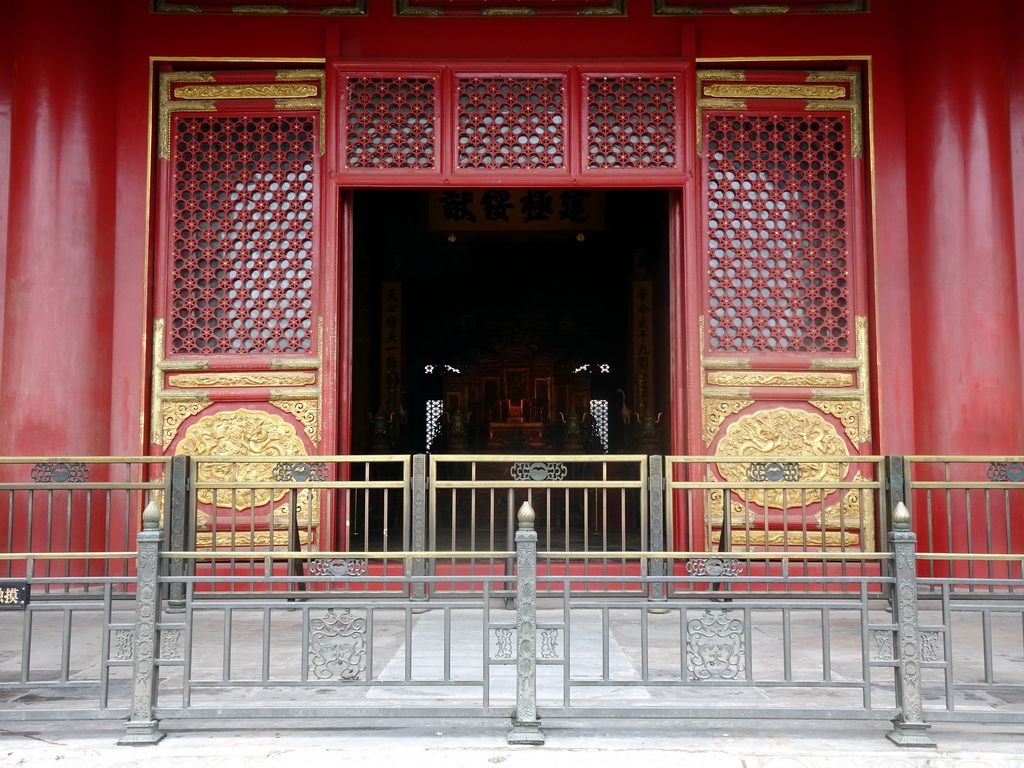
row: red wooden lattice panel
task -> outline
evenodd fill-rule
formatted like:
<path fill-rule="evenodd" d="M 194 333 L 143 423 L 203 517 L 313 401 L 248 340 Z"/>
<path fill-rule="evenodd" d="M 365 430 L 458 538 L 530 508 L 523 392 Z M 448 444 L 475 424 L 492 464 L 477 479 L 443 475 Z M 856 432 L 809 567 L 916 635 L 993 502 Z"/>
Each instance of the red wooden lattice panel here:
<path fill-rule="evenodd" d="M 312 346 L 313 306 L 315 125 L 311 117 L 257 117 L 218 115 L 214 116 L 179 116 L 173 121 L 172 164 L 174 174 L 172 195 L 174 240 L 168 323 L 170 353 L 280 353 L 309 351 Z"/>
<path fill-rule="evenodd" d="M 345 162 L 347 168 L 389 168 L 430 169 L 436 167 L 436 141 L 434 121 L 437 110 L 435 81 L 431 78 L 391 77 L 363 77 L 348 79 L 345 95 L 348 103 L 345 130 L 346 149 Z"/>
<path fill-rule="evenodd" d="M 562 78 L 492 78 L 475 77 L 459 79 L 457 92 L 459 134 L 458 167 L 490 169 L 559 169 L 565 167 L 565 86 Z"/>
<path fill-rule="evenodd" d="M 762 352 L 785 351 L 842 353 L 852 351 L 851 307 L 847 274 L 850 261 L 848 214 L 849 118 L 847 114 L 785 116 L 704 113 L 704 129 L 707 176 L 709 331 L 712 352 Z"/>
<path fill-rule="evenodd" d="M 676 106 L 675 77 L 623 77 L 585 77 L 586 111 L 587 115 L 586 160 L 587 168 L 598 169 L 618 168 L 629 169 L 674 168 L 678 165 L 676 139 Z"/>
<path fill-rule="evenodd" d="M 367 62 L 337 62 L 331 67 L 336 75 L 329 90 L 337 97 L 330 110 L 338 117 L 340 129 L 331 144 L 329 160 L 332 176 L 387 186 L 417 185 L 440 186 L 455 183 L 530 186 L 587 183 L 592 186 L 657 186 L 689 178 L 686 122 L 694 109 L 692 80 L 684 74 L 690 65 L 679 61 L 645 61 L 632 66 L 623 62 L 598 64 L 535 60 L 512 72 L 508 62 L 458 61 L 443 64 L 420 61 L 392 60 Z"/>

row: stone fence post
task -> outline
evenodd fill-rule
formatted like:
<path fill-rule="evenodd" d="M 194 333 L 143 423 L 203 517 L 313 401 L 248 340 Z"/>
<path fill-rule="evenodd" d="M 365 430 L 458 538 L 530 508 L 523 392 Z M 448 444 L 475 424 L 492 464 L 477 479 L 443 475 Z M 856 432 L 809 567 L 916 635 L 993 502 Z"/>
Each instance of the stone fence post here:
<path fill-rule="evenodd" d="M 537 674 L 536 651 L 537 617 L 537 534 L 534 528 L 535 512 L 527 501 L 518 510 L 518 529 L 515 535 L 517 558 L 516 589 L 517 661 L 516 690 L 516 706 L 507 740 L 509 744 L 521 744 L 540 745 L 544 743 L 544 735 L 540 728 L 540 720 L 537 713 Z"/>
<path fill-rule="evenodd" d="M 160 527 L 160 510 L 152 501 L 143 512 L 143 529 L 138 536 L 137 578 L 134 647 L 134 683 L 129 720 L 126 724 L 126 733 L 117 743 L 124 745 L 156 744 L 166 734 L 159 729 L 153 713 L 156 700 L 158 677 L 156 666 L 157 642 L 157 625 L 160 619 L 161 597 L 159 587 L 159 567 L 163 533 Z"/>
<path fill-rule="evenodd" d="M 916 566 L 916 536 L 911 529 L 911 514 L 902 500 L 897 502 L 892 514 L 892 529 L 889 536 L 893 557 L 895 583 L 892 603 L 893 619 L 896 626 L 894 651 L 897 662 L 895 686 L 898 715 L 893 720 L 894 729 L 886 736 L 898 746 L 934 747 L 935 743 L 926 733 L 931 727 L 924 722 L 921 685 L 921 661 Z"/>

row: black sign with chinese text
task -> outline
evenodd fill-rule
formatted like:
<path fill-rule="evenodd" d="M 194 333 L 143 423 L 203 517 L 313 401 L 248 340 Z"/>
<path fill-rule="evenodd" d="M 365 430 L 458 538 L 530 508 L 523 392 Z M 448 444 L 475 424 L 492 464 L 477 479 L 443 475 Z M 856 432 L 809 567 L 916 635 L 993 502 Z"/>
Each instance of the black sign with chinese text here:
<path fill-rule="evenodd" d="M 26 608 L 29 600 L 29 591 L 27 581 L 22 581 L 0 580 L 0 610 L 22 610 Z"/>
<path fill-rule="evenodd" d="M 490 231 L 503 230 L 591 230 L 605 228 L 605 198 L 603 192 L 587 190 L 527 189 L 489 189 L 485 190 L 448 190 L 430 194 L 429 224 L 431 229 L 439 231 L 466 230 Z"/>

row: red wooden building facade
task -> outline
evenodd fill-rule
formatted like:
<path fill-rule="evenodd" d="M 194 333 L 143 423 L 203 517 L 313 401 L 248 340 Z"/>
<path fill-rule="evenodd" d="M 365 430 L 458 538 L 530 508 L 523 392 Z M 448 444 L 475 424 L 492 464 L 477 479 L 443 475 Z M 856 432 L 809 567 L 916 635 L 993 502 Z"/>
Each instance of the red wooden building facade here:
<path fill-rule="evenodd" d="M 705 0 L 328 0 L 267 3 L 17 0 L 0 7 L 0 323 L 0 451 L 5 455 L 219 453 L 329 454 L 371 451 L 376 428 L 366 413 L 381 413 L 394 449 L 422 447 L 395 434 L 398 417 L 436 395 L 451 412 L 499 409 L 491 421 L 546 423 L 577 408 L 576 392 L 602 397 L 655 421 L 645 451 L 684 454 L 1016 454 L 1022 452 L 1020 262 L 1024 245 L 1024 125 L 1024 7 L 1010 0 L 869 0 L 772 3 Z M 474 379 L 434 386 L 420 382 L 423 366 L 472 359 L 470 348 L 498 337 Z M 562 365 L 589 365 L 587 385 L 560 384 L 548 349 L 569 345 Z M 600 364 L 616 372 L 603 384 Z"/>

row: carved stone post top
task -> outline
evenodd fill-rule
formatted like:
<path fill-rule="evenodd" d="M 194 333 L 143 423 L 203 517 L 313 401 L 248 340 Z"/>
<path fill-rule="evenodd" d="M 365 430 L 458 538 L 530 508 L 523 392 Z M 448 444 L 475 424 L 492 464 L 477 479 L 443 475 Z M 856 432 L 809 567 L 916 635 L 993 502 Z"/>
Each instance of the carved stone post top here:
<path fill-rule="evenodd" d="M 517 514 L 517 518 L 521 529 L 529 530 L 533 529 L 536 516 L 535 511 L 529 503 L 524 501 L 520 507 Z"/>

